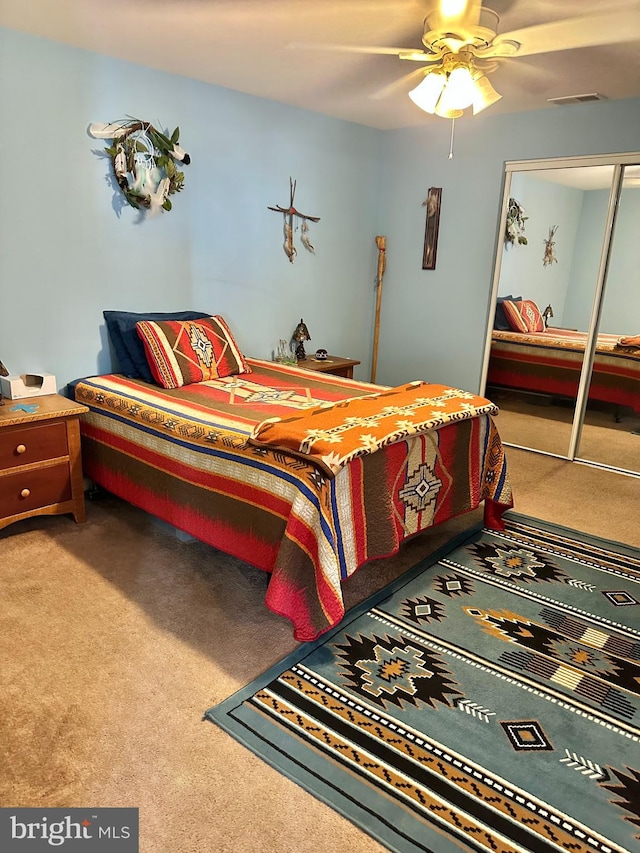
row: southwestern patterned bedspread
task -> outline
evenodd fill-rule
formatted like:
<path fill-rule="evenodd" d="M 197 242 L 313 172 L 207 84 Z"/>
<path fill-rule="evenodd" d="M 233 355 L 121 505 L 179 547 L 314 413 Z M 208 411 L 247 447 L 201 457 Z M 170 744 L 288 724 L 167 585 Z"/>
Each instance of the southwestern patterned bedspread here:
<path fill-rule="evenodd" d="M 587 336 L 584 332 L 550 328 L 543 332 L 521 333 L 493 330 L 487 384 L 492 385 L 576 398 L 584 358 Z M 592 377 L 589 389 L 589 399 L 631 408 L 640 413 L 640 346 L 621 346 L 619 336 L 608 334 L 598 334 Z"/>
<path fill-rule="evenodd" d="M 513 504 L 502 444 L 492 417 L 496 410 L 489 401 L 449 388 L 449 411 L 445 416 L 436 400 L 430 409 L 440 424 L 416 433 L 404 426 L 405 436 L 354 458 L 330 473 L 312 457 L 251 441 L 251 437 L 265 421 L 300 417 L 327 404 L 401 391 L 248 358 L 252 372 L 168 390 L 115 374 L 84 379 L 75 386 L 75 397 L 91 409 L 81 420 L 85 474 L 104 488 L 211 545 L 271 573 L 266 598 L 267 607 L 292 621 L 296 640 L 311 641 L 343 619 L 344 611 L 341 583 L 367 561 L 395 553 L 404 539 L 444 520 L 473 509 L 485 501 L 485 524 L 500 529 L 502 513 Z M 425 386 L 441 393 L 443 386 Z"/>

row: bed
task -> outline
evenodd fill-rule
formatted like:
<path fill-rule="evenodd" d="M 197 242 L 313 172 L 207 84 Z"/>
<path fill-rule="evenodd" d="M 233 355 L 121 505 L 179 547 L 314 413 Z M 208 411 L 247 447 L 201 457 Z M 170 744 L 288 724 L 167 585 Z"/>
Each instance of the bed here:
<path fill-rule="evenodd" d="M 525 332 L 493 330 L 487 381 L 488 386 L 520 390 L 576 398 L 587 337 L 586 333 L 572 330 L 549 328 L 545 331 Z M 592 377 L 589 390 L 589 400 L 611 404 L 619 408 L 628 407 L 640 413 L 640 346 L 620 346 L 618 335 L 600 334 L 597 338 Z"/>
<path fill-rule="evenodd" d="M 505 457 L 494 419 L 495 407 L 488 401 L 454 389 L 422 383 L 391 389 L 258 359 L 246 359 L 249 372 L 168 389 L 120 374 L 89 377 L 74 384 L 73 395 L 90 409 L 81 419 L 84 472 L 97 485 L 218 549 L 270 573 L 265 602 L 270 609 L 292 621 L 295 639 L 309 642 L 339 622 L 345 613 L 341 584 L 366 562 L 396 553 L 402 541 L 438 523 L 484 505 L 485 524 L 500 529 L 502 513 L 513 504 Z M 356 423 L 365 424 L 366 441 L 342 455 L 331 448 L 343 447 L 340 437 Z M 295 425 L 303 438 L 309 435 L 307 419 L 314 421 L 313 440 L 286 440 Z M 392 429 L 381 426 L 380 411 L 391 416 Z M 365 438 L 358 427 L 359 442 Z"/>

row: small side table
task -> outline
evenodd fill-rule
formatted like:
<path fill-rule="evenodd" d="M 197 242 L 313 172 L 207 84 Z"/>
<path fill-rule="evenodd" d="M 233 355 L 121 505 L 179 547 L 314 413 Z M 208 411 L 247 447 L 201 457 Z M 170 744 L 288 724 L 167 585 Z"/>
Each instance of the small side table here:
<path fill-rule="evenodd" d="M 353 368 L 361 363 L 360 361 L 333 355 L 328 355 L 326 359 L 320 360 L 316 359 L 312 356 L 308 356 L 305 360 L 298 361 L 298 367 L 319 372 L 332 374 L 348 378 L 353 378 Z"/>
<path fill-rule="evenodd" d="M 13 400 L 4 398 L 4 405 L 0 407 L 0 529 L 20 520 L 41 515 L 72 514 L 77 524 L 86 521 L 80 441 L 79 416 L 89 408 L 56 394 Z"/>

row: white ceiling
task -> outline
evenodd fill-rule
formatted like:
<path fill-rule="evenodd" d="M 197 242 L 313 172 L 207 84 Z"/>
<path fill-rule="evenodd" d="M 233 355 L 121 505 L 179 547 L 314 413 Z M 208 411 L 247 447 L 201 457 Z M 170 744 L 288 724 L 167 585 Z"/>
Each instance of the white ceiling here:
<path fill-rule="evenodd" d="M 436 0 L 105 0 L 0 0 L 0 25 L 133 62 L 382 129 L 421 125 L 442 120 L 422 112 L 406 95 L 419 82 L 420 66 L 391 55 L 332 50 L 327 46 L 422 48 L 423 19 Z M 489 0 L 488 5 L 501 15 L 500 33 L 576 17 L 607 16 L 593 31 L 603 35 L 612 25 L 617 43 L 557 51 L 560 29 L 534 31 L 535 47 L 546 52 L 529 54 L 525 37 L 522 55 L 502 60 L 490 79 L 504 98 L 489 109 L 493 115 L 540 109 L 568 109 L 547 103 L 547 99 L 598 92 L 609 99 L 640 97 L 640 0 Z M 412 81 L 401 79 L 415 71 Z"/>
<path fill-rule="evenodd" d="M 592 165 L 583 167 L 551 168 L 526 172 L 526 177 L 559 184 L 581 190 L 594 190 L 611 189 L 614 175 L 614 165 Z M 623 188 L 637 188 L 640 184 L 640 165 L 625 165 Z"/>

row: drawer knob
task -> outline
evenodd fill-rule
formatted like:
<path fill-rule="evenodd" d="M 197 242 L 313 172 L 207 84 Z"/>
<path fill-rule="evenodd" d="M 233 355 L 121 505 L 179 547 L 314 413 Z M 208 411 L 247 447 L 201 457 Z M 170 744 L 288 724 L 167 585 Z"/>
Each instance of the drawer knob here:
<path fill-rule="evenodd" d="M 16 448 L 16 452 L 17 454 L 21 454 L 25 453 L 27 448 L 24 444 L 19 444 Z"/>
<path fill-rule="evenodd" d="M 20 494 L 22 498 L 28 498 L 30 495 L 30 489 L 26 488 L 23 488 Z"/>

